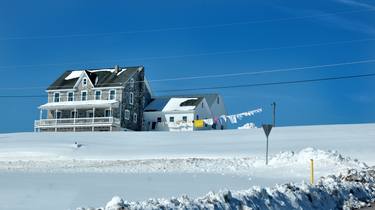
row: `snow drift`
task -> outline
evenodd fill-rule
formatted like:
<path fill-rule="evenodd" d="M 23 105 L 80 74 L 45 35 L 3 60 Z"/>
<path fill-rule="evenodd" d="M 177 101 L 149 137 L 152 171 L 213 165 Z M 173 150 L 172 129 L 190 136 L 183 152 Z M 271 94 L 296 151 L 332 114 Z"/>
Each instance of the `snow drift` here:
<path fill-rule="evenodd" d="M 178 198 L 164 199 L 149 199 L 148 201 L 136 202 L 128 202 L 116 196 L 111 201 L 107 203 L 105 210 L 132 209 L 251 209 L 255 210 L 259 209 L 277 209 L 281 210 L 300 209 L 308 210 L 321 209 L 347 209 L 360 208 L 366 206 L 369 202 L 373 202 L 375 198 L 375 168 L 368 168 L 360 171 L 353 169 L 349 170 L 336 176 L 332 175 L 319 179 L 316 185 L 310 185 L 305 183 L 299 184 L 295 184 L 291 183 L 277 186 L 272 188 L 261 188 L 257 187 L 244 191 L 230 192 L 232 191 L 223 191 L 216 193 L 210 191 L 206 196 L 194 199 L 184 196 Z"/>

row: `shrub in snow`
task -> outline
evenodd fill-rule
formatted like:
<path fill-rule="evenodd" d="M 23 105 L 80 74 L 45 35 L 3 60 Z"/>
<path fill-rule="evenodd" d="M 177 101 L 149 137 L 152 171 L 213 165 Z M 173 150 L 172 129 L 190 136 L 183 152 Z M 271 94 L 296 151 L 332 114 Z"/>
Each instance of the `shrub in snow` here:
<path fill-rule="evenodd" d="M 319 179 L 316 185 L 310 185 L 305 183 L 299 184 L 290 183 L 282 185 L 278 185 L 273 188 L 263 188 L 257 187 L 244 191 L 230 192 L 232 191 L 223 191 L 218 193 L 210 192 L 205 196 L 200 198 L 194 199 L 184 196 L 178 198 L 166 199 L 152 199 L 142 202 L 132 202 L 126 205 L 122 199 L 118 197 L 114 197 L 106 206 L 106 210 L 131 209 L 227 209 L 250 209 L 254 210 L 273 209 L 285 210 L 296 209 L 312 210 L 317 209 L 347 209 L 360 208 L 375 200 L 375 168 L 368 168 L 361 171 L 353 169 L 349 170 L 342 174 L 329 176 Z"/>
<path fill-rule="evenodd" d="M 108 202 L 105 208 L 105 210 L 119 210 L 128 209 L 125 207 L 127 207 L 124 202 L 123 199 L 117 196 L 116 196 L 112 198 L 112 200 Z"/>

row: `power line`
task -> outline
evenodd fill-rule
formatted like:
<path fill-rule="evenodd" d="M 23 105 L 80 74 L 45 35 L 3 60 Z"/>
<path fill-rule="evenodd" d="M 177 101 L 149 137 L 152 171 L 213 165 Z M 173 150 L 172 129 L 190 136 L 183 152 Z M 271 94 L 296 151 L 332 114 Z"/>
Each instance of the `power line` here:
<path fill-rule="evenodd" d="M 204 90 L 223 89 L 236 88 L 251 87 L 268 86 L 275 85 L 296 84 L 301 83 L 316 82 L 321 81 L 338 80 L 349 79 L 366 77 L 370 77 L 375 76 L 375 73 L 372 73 L 368 74 L 353 75 L 345 76 L 331 77 L 312 79 L 299 80 L 289 81 L 272 82 L 264 83 L 244 84 L 240 85 L 222 86 L 205 87 L 195 88 L 178 89 L 160 90 L 157 92 L 179 92 L 183 91 L 200 90 Z"/>
<path fill-rule="evenodd" d="M 160 32 L 177 31 L 191 30 L 213 28 L 230 27 L 228 26 L 245 25 L 259 23 L 277 22 L 298 20 L 319 17 L 324 17 L 342 14 L 348 14 L 362 12 L 367 12 L 374 11 L 375 9 L 366 9 L 362 10 L 344 10 L 336 12 L 325 14 L 311 15 L 295 17 L 264 19 L 247 21 L 239 22 L 226 23 L 206 25 L 190 26 L 171 27 L 165 28 L 148 29 L 140 30 L 133 30 L 120 32 L 108 33 L 97 33 L 75 34 L 56 35 L 48 36 L 35 36 L 13 37 L 6 37 L 0 38 L 0 41 L 16 40 L 41 39 L 53 39 L 68 38 L 91 37 L 103 36 L 122 35 L 131 34 Z"/>
<path fill-rule="evenodd" d="M 113 62 L 136 61 L 152 60 L 175 59 L 184 58 L 205 56 L 218 55 L 228 55 L 235 54 L 256 52 L 276 50 L 289 49 L 295 49 L 309 47 L 316 47 L 329 45 L 346 44 L 364 42 L 375 41 L 375 38 L 369 38 L 365 39 L 361 39 L 341 41 L 327 42 L 309 44 L 295 45 L 276 47 L 256 48 L 239 50 L 225 51 L 206 52 L 202 53 L 197 53 L 178 55 L 156 56 L 146 57 L 142 57 L 126 59 L 117 59 L 94 61 L 87 61 L 83 63 L 98 63 Z M 0 69 L 9 68 L 22 68 L 37 67 L 50 66 L 73 65 L 77 65 L 83 62 L 67 62 L 65 63 L 56 63 L 34 64 L 16 65 L 0 66 Z M 0 70 L 0 72 L 10 71 L 8 70 Z M 17 69 L 18 72 L 22 69 Z"/>
<path fill-rule="evenodd" d="M 217 78 L 234 77 L 239 76 L 258 75 L 272 73 L 290 72 L 297 71 L 316 69 L 327 68 L 337 67 L 341 66 L 361 64 L 370 63 L 374 63 L 375 59 L 369 59 L 365 60 L 359 60 L 355 61 L 345 62 L 326 64 L 307 66 L 296 67 L 284 68 L 280 68 L 265 70 L 249 72 L 242 72 L 226 74 L 205 75 L 190 77 L 181 77 L 161 79 L 151 80 L 146 80 L 151 83 L 154 82 L 168 82 L 172 81 L 193 80 L 200 79 Z M 43 89 L 46 87 L 0 87 L 0 90 L 15 90 L 36 89 Z M 144 81 L 136 81 L 133 83 L 144 83 Z M 65 86 L 54 86 L 54 88 L 59 88 Z M 119 83 L 120 86 L 123 83 Z"/>
<path fill-rule="evenodd" d="M 222 89 L 241 88 L 252 87 L 267 86 L 280 85 L 293 84 L 297 84 L 315 82 L 325 81 L 338 80 L 350 79 L 359 78 L 366 78 L 375 76 L 375 73 L 370 73 L 368 74 L 351 75 L 343 76 L 330 77 L 311 79 L 298 80 L 288 81 L 280 81 L 276 82 L 258 83 L 247 84 L 235 85 L 221 86 L 203 87 L 196 88 L 174 89 L 169 89 L 154 91 L 157 92 L 183 92 L 195 90 L 207 90 Z M 47 95 L 0 95 L 0 98 L 36 98 L 47 97 Z M 87 94 L 90 95 L 94 95 L 92 94 Z"/>

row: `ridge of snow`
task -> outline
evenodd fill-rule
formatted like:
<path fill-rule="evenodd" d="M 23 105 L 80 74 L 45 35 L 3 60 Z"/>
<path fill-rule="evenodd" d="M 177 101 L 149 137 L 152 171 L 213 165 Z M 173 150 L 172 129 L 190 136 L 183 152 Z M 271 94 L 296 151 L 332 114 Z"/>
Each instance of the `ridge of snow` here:
<path fill-rule="evenodd" d="M 69 80 L 77 78 L 79 78 L 83 72 L 82 70 L 78 70 L 76 71 L 72 71 L 66 78 L 65 76 L 65 80 Z"/>
<path fill-rule="evenodd" d="M 346 210 L 365 207 L 369 203 L 375 201 L 375 168 L 370 168 L 359 171 L 354 169 L 348 170 L 342 174 L 323 177 L 314 185 L 303 183 L 299 184 L 291 183 L 276 186 L 272 188 L 266 188 L 254 187 L 248 190 L 238 191 L 233 191 L 226 190 L 216 193 L 211 191 L 205 196 L 194 199 L 187 196 L 182 196 L 177 198 L 163 199 L 150 199 L 146 201 L 134 202 L 123 201 L 120 197 L 114 197 L 111 201 L 107 203 L 105 210 L 122 209 L 263 209 L 267 210 L 276 209 L 282 210 L 299 209 L 309 210 L 322 209 L 342 209 Z"/>

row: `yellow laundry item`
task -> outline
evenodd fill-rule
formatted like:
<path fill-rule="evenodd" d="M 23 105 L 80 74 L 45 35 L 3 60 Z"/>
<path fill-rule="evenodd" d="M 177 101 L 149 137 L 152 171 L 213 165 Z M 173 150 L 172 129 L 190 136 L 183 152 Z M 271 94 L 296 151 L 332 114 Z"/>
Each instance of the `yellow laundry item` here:
<path fill-rule="evenodd" d="M 199 128 L 205 127 L 204 126 L 204 121 L 202 120 L 194 120 L 194 127 Z"/>

